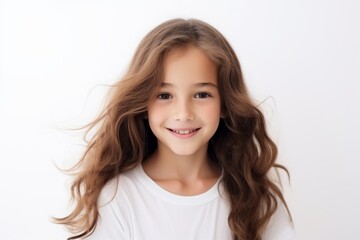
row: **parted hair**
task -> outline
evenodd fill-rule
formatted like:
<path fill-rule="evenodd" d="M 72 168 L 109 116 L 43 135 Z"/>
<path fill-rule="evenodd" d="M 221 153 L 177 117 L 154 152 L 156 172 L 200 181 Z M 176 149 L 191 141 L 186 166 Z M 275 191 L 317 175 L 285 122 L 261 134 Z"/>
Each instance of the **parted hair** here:
<path fill-rule="evenodd" d="M 83 127 L 86 131 L 85 137 L 91 130 L 93 134 L 87 141 L 86 149 L 79 162 L 70 170 L 75 176 L 71 186 L 71 197 L 75 204 L 70 214 L 62 218 L 54 218 L 54 222 L 66 225 L 74 235 L 68 239 L 78 239 L 88 236 L 94 231 L 99 215 L 98 198 L 102 189 L 107 182 L 147 160 L 157 147 L 156 138 L 151 131 L 146 117 L 148 104 L 156 95 L 163 79 L 164 60 L 170 51 L 192 45 L 203 51 L 217 66 L 218 87 L 220 92 L 222 117 L 217 130 L 208 145 L 208 154 L 211 160 L 222 169 L 221 181 L 227 193 L 231 206 L 228 222 L 234 240 L 260 240 L 267 223 L 278 207 L 280 201 L 288 208 L 280 188 L 269 175 L 270 170 L 283 169 L 288 174 L 286 168 L 276 163 L 277 147 L 268 135 L 264 115 L 250 97 L 244 80 L 239 61 L 233 49 L 223 35 L 211 25 L 196 19 L 172 19 L 161 24 L 148 33 L 140 43 L 126 72 L 120 80 L 111 86 L 108 101 L 96 119 Z"/>

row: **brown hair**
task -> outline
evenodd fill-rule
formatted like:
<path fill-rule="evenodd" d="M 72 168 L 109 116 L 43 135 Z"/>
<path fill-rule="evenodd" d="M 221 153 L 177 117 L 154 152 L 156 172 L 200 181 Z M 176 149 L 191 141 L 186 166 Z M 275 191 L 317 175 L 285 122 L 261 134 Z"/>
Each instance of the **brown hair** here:
<path fill-rule="evenodd" d="M 72 212 L 64 218 L 55 218 L 55 222 L 67 225 L 76 235 L 68 239 L 76 239 L 90 235 L 95 228 L 98 217 L 98 205 L 97 201 L 101 190 L 108 181 L 135 167 L 150 156 L 156 148 L 156 139 L 149 128 L 148 122 L 145 118 L 149 101 L 154 97 L 155 89 L 159 87 L 162 80 L 163 63 L 167 53 L 175 48 L 181 48 L 191 44 L 197 47 L 207 54 L 210 59 L 216 63 L 218 71 L 218 82 L 221 99 L 221 109 L 223 117 L 216 132 L 209 142 L 208 153 L 211 159 L 221 167 L 223 171 L 222 182 L 228 194 L 231 205 L 231 211 L 228 218 L 228 223 L 235 239 L 248 239 L 259 240 L 266 224 L 277 208 L 279 199 L 287 206 L 280 189 L 269 177 L 269 170 L 274 167 L 283 169 L 287 172 L 284 167 L 275 163 L 277 155 L 277 147 L 267 134 L 264 116 L 251 99 L 244 82 L 239 62 L 234 51 L 226 39 L 215 28 L 199 20 L 191 19 L 174 19 L 165 22 L 158 26 L 145 36 L 139 45 L 124 77 L 112 87 L 109 101 L 99 117 L 85 127 L 90 131 L 96 129 L 95 133 L 88 143 L 86 151 L 73 170 L 76 170 L 76 177 L 71 187 L 71 195 L 76 204 Z"/>

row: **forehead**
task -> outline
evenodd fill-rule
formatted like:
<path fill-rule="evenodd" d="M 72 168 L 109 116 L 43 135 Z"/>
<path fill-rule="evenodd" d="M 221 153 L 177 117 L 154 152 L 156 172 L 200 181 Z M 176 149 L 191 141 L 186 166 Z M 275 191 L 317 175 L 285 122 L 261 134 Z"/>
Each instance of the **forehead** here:
<path fill-rule="evenodd" d="M 209 82 L 217 84 L 217 67 L 215 63 L 200 49 L 195 46 L 191 45 L 183 48 L 175 49 L 171 50 L 167 55 L 164 62 L 164 77 L 163 82 L 168 83 L 176 84 L 185 83 L 190 83 Z"/>

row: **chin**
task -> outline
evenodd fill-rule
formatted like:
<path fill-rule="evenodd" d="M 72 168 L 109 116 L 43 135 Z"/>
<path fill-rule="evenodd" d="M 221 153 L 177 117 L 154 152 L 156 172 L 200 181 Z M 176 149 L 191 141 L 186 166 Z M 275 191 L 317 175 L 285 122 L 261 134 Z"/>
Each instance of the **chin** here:
<path fill-rule="evenodd" d="M 186 157 L 194 155 L 200 151 L 200 148 L 192 148 L 188 147 L 185 147 L 181 148 L 172 148 L 170 149 L 172 153 L 178 156 L 182 156 Z"/>

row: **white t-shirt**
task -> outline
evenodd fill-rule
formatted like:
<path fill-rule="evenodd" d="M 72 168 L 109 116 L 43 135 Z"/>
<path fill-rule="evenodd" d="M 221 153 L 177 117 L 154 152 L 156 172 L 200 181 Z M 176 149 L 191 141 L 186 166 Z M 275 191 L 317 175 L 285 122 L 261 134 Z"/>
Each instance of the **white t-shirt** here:
<path fill-rule="evenodd" d="M 216 184 L 207 191 L 201 194 L 193 196 L 180 196 L 169 192 L 157 185 L 144 171 L 141 165 L 134 169 L 121 175 L 118 179 L 114 179 L 104 186 L 100 195 L 99 202 L 99 212 L 100 214 L 95 231 L 86 239 L 105 240 L 208 240 L 223 240 L 232 239 L 231 231 L 228 225 L 229 206 L 224 189 L 218 180 Z M 273 215 L 263 236 L 263 240 L 289 240 L 294 238 L 294 230 L 287 213 L 281 204 L 277 212 Z M 117 188 L 116 196 L 114 195 Z"/>

